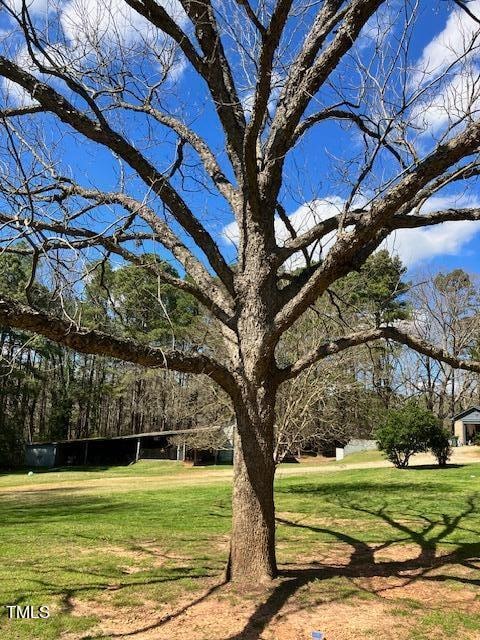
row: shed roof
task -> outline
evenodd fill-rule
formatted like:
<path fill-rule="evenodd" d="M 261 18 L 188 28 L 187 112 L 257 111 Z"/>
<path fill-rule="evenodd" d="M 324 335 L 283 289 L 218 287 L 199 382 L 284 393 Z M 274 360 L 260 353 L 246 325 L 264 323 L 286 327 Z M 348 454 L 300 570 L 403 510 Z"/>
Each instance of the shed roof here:
<path fill-rule="evenodd" d="M 480 407 L 478 406 L 473 406 L 468 409 L 455 415 L 452 417 L 452 421 L 460 420 L 475 412 L 480 413 Z"/>
<path fill-rule="evenodd" d="M 62 440 L 46 442 L 36 442 L 31 444 L 30 446 L 41 446 L 72 443 L 87 442 L 110 441 L 134 439 L 138 438 L 147 437 L 172 436 L 218 430 L 226 427 L 217 425 L 218 426 L 206 427 L 202 427 L 193 429 L 173 430 L 168 431 L 148 432 L 120 436 L 104 437 L 85 438 L 70 440 Z"/>

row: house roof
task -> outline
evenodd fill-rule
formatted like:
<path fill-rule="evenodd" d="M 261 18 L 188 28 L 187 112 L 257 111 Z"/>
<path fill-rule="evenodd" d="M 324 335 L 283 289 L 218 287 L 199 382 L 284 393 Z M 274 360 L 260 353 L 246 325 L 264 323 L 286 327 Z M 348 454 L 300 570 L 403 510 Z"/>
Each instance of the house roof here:
<path fill-rule="evenodd" d="M 473 406 L 466 410 L 453 416 L 452 421 L 460 420 L 474 412 L 479 412 L 480 414 L 480 406 L 476 405 L 478 406 Z"/>
<path fill-rule="evenodd" d="M 145 437 L 171 436 L 188 434 L 205 432 L 218 430 L 225 427 L 218 425 L 217 426 L 205 427 L 190 429 L 176 430 L 153 432 L 147 432 L 120 436 L 106 437 L 83 438 L 79 439 L 64 440 L 45 442 L 36 442 L 26 446 L 41 446 L 61 444 L 69 444 L 87 442 L 112 441 L 134 439 Z"/>

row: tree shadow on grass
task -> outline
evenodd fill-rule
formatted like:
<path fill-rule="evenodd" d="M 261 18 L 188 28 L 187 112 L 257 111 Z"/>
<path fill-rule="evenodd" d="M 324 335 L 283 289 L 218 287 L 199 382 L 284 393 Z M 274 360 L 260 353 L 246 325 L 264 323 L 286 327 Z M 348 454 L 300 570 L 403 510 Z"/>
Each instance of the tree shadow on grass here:
<path fill-rule="evenodd" d="M 317 525 L 285 518 L 277 518 L 278 524 L 291 529 L 298 529 L 315 533 L 323 538 L 327 537 L 350 548 L 350 554 L 345 564 L 335 564 L 330 560 L 312 562 L 305 566 L 285 565 L 265 598 L 262 593 L 261 601 L 241 631 L 230 636 L 224 640 L 259 640 L 270 623 L 302 588 L 315 581 L 324 581 L 334 578 L 343 578 L 351 583 L 352 589 L 340 590 L 329 595 L 329 602 L 345 601 L 360 591 L 382 598 L 386 592 L 414 583 L 419 580 L 439 583 L 453 581 L 469 587 L 480 587 L 480 579 L 471 576 L 454 574 L 447 571 L 450 565 L 460 565 L 469 570 L 479 571 L 480 542 L 465 542 L 455 543 L 455 551 L 445 552 L 445 545 L 452 534 L 478 535 L 477 531 L 468 526 L 468 518 L 478 512 L 477 495 L 471 495 L 466 501 L 464 509 L 454 515 L 439 512 L 430 517 L 408 509 L 398 517 L 391 516 L 387 504 L 374 509 L 355 503 L 346 504 L 341 496 L 341 504 L 362 516 L 385 525 L 392 534 L 386 542 L 371 545 L 353 534 Z M 222 589 L 225 583 L 219 580 L 199 596 L 165 616 L 126 633 L 84 636 L 84 640 L 123 637 L 133 638 L 145 632 L 152 632 L 177 619 Z M 399 543 L 409 543 L 417 548 L 412 558 L 396 560 L 379 560 L 378 554 Z M 358 584 L 357 579 L 383 578 L 366 585 Z M 306 607 L 296 603 L 296 612 Z M 417 528 L 408 524 L 414 518 Z M 210 577 L 214 576 L 214 571 L 209 573 Z"/>
<path fill-rule="evenodd" d="M 371 480 L 367 481 L 363 479 L 339 482 L 337 481 L 324 481 L 320 483 L 311 481 L 290 485 L 276 490 L 277 494 L 281 494 L 285 495 L 294 494 L 298 496 L 305 494 L 313 496 L 319 494 L 323 497 L 328 496 L 332 496 L 337 499 L 342 497 L 342 504 L 344 504 L 343 499 L 348 499 L 352 494 L 359 495 L 377 495 L 379 491 L 388 492 L 388 495 L 395 497 L 395 494 L 405 495 L 407 493 L 417 493 L 421 488 L 422 492 L 429 491 L 437 493 L 450 491 L 452 485 L 448 482 L 439 482 L 436 474 L 432 481 L 424 480 L 419 484 L 417 478 L 413 477 L 408 481 L 408 469 L 398 471 L 402 474 L 401 481 L 396 481 L 392 480 L 388 485 L 380 485 L 378 481 Z"/>
<path fill-rule="evenodd" d="M 18 503 L 18 494 L 13 496 L 11 504 L 7 501 L 0 502 L 0 521 L 3 526 L 10 525 L 17 526 L 36 525 L 40 522 L 46 522 L 51 523 L 84 516 L 94 518 L 96 513 L 103 516 L 114 513 L 121 517 L 131 511 L 131 504 L 126 501 L 113 503 L 106 497 L 97 498 L 89 495 L 87 500 L 83 495 L 70 494 L 63 487 L 59 490 L 53 489 L 37 492 L 30 494 L 36 499 L 32 502 L 26 501 L 22 504 Z M 6 497 L 11 497 L 8 492 Z"/>
<path fill-rule="evenodd" d="M 461 537 L 466 540 L 480 535 L 469 522 L 469 518 L 478 513 L 477 497 L 471 494 L 461 512 L 422 514 L 412 499 L 399 512 L 398 499 L 409 491 L 413 492 L 434 490 L 437 495 L 452 487 L 438 483 L 393 483 L 387 487 L 392 501 L 373 508 L 367 497 L 379 493 L 379 483 L 299 484 L 288 487 L 288 491 L 300 495 L 309 494 L 314 498 L 319 492 L 335 503 L 335 511 L 340 507 L 349 509 L 368 522 L 370 528 L 377 522 L 386 528 L 385 542 L 374 544 L 366 542 L 358 535 L 290 517 L 278 517 L 278 524 L 289 529 L 309 532 L 349 548 L 346 564 L 338 564 L 329 559 L 298 565 L 285 565 L 267 595 L 262 594 L 261 601 L 240 632 L 230 636 L 224 640 L 258 640 L 270 623 L 302 588 L 315 581 L 326 581 L 333 578 L 343 578 L 351 583 L 353 589 L 334 591 L 329 601 L 344 601 L 363 590 L 374 596 L 382 597 L 384 592 L 422 580 L 440 583 L 448 580 L 472 587 L 480 587 L 480 580 L 471 574 L 460 575 L 447 572 L 449 565 L 461 565 L 466 569 L 479 571 L 477 564 L 480 553 L 480 542 L 455 542 L 455 551 L 445 552 L 445 545 Z M 221 590 L 224 584 L 218 575 L 218 566 L 198 568 L 179 558 L 184 564 L 159 573 L 138 574 L 123 577 L 107 568 L 99 569 L 94 578 L 69 587 L 54 583 L 47 570 L 34 578 L 39 592 L 60 598 L 62 610 L 66 613 L 73 611 L 76 597 L 96 592 L 125 589 L 173 582 L 181 585 L 183 580 L 195 580 L 200 585 L 203 579 L 216 582 L 192 600 L 160 618 L 146 620 L 136 629 L 128 632 L 86 635 L 82 638 L 107 638 L 134 637 L 146 632 L 151 632 L 177 620 L 188 610 L 195 607 Z M 70 496 L 63 500 L 32 505 L 23 505 L 16 509 L 0 509 L 7 516 L 7 524 L 37 522 L 39 517 L 51 519 L 115 511 L 115 517 L 122 517 L 131 507 L 127 501 L 109 505 L 105 499 L 89 498 L 88 505 L 84 504 L 83 496 Z M 378 554 L 397 544 L 406 542 L 415 546 L 414 557 L 404 560 L 381 561 Z M 383 578 L 365 586 L 354 583 L 356 579 Z M 147 553 L 150 549 L 142 547 L 134 550 Z M 220 518 L 225 514 L 211 512 Z M 297 603 L 300 611 L 304 607 Z M 153 555 L 159 552 L 150 550 Z"/>
<path fill-rule="evenodd" d="M 207 589 L 202 591 L 195 599 L 151 622 L 131 631 L 109 632 L 105 635 L 101 632 L 89 632 L 81 636 L 82 640 L 110 640 L 114 638 L 121 638 L 134 637 L 138 634 L 154 630 L 181 616 L 185 612 L 206 600 L 225 585 L 225 580 L 218 581 L 218 568 L 205 567 L 201 570 L 193 566 L 177 566 L 163 571 L 163 575 L 139 576 L 130 576 L 130 579 L 120 580 L 118 575 L 100 571 L 95 572 L 95 581 L 83 584 L 79 584 L 69 587 L 62 586 L 48 580 L 48 572 L 44 572 L 44 576 L 31 580 L 36 586 L 35 592 L 36 596 L 59 598 L 59 612 L 66 614 L 73 614 L 78 598 L 87 596 L 91 593 L 111 591 L 119 592 L 131 588 L 139 587 L 148 588 L 157 585 L 166 585 L 170 583 L 180 583 L 185 580 L 192 581 L 202 581 L 206 579 L 214 579 L 215 583 Z M 9 601 L 11 605 L 25 605 L 25 595 L 23 594 Z M 85 574 L 82 570 L 75 570 L 68 566 L 69 573 Z M 121 619 L 121 609 L 119 608 L 119 619 Z M 95 615 L 94 608 L 91 613 Z"/>
<path fill-rule="evenodd" d="M 163 575 L 142 577 L 130 576 L 129 580 L 125 575 L 122 579 L 117 573 L 111 574 L 100 571 L 90 572 L 89 576 L 96 579 L 84 584 L 76 584 L 69 587 L 48 580 L 48 571 L 37 569 L 37 573 L 44 576 L 33 579 L 29 577 L 29 582 L 36 584 L 35 596 L 50 597 L 58 597 L 60 609 L 64 613 L 70 613 L 74 608 L 75 599 L 86 593 L 112 591 L 117 592 L 134 587 L 146 587 L 185 580 L 201 580 L 215 575 L 213 568 L 207 568 L 199 573 L 194 567 L 186 566 L 179 566 L 163 571 Z M 25 600 L 25 594 L 20 594 L 8 604 L 22 604 Z M 76 570 L 68 566 L 68 574 L 85 575 L 85 571 L 80 569 Z"/>
<path fill-rule="evenodd" d="M 192 601 L 170 613 L 165 615 L 159 620 L 135 630 L 127 632 L 114 633 L 110 632 L 106 635 L 98 634 L 83 636 L 81 640 L 110 640 L 114 638 L 134 638 L 141 633 L 153 631 L 178 618 L 192 608 L 207 600 L 222 588 L 226 583 L 222 581 L 210 587 Z"/>
<path fill-rule="evenodd" d="M 438 573 L 438 570 L 457 563 L 469 569 L 480 570 L 475 564 L 480 554 L 480 543 L 459 543 L 451 553 L 439 554 L 439 545 L 454 532 L 463 529 L 462 522 L 472 514 L 478 512 L 476 495 L 468 497 L 465 510 L 454 516 L 442 513 L 438 520 L 422 515 L 414 514 L 424 522 L 419 532 L 388 514 L 386 505 L 375 510 L 352 504 L 348 505 L 354 511 L 376 518 L 398 532 L 400 537 L 373 546 L 350 534 L 323 527 L 277 518 L 278 523 L 288 527 L 298 528 L 329 536 L 338 542 L 345 543 L 352 549 L 348 564 L 340 565 L 317 563 L 307 568 L 284 569 L 280 572 L 279 583 L 264 602 L 255 610 L 240 633 L 230 636 L 224 640 L 258 640 L 272 619 L 301 588 L 314 581 L 343 577 L 349 580 L 365 578 L 394 578 L 391 585 L 367 589 L 370 594 L 381 597 L 383 592 L 411 584 L 421 579 L 433 582 L 455 581 L 468 586 L 480 587 L 480 579 Z M 375 554 L 399 542 L 410 542 L 418 546 L 418 554 L 410 559 L 377 562 Z M 409 512 L 405 517 L 413 517 Z M 434 534 L 436 528 L 440 529 Z"/>
<path fill-rule="evenodd" d="M 453 469 L 457 469 L 464 468 L 468 464 L 456 463 L 447 463 L 446 465 L 440 466 L 437 464 L 410 465 L 402 470 L 407 472 L 412 471 L 419 471 L 432 470 L 439 471 Z"/>

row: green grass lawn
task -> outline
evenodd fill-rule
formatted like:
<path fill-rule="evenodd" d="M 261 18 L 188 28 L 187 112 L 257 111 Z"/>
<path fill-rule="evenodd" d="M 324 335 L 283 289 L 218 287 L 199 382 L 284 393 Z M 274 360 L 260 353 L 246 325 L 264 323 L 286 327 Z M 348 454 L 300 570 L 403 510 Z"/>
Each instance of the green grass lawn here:
<path fill-rule="evenodd" d="M 72 467 L 59 469 L 34 471 L 32 476 L 28 475 L 29 469 L 23 469 L 14 473 L 0 473 L 0 491 L 5 487 L 26 486 L 30 484 L 50 484 L 60 482 L 81 482 L 85 480 L 91 480 L 108 478 L 132 478 L 168 476 L 202 471 L 202 467 L 185 467 L 182 463 L 174 461 L 142 461 L 136 465 L 112 467 Z M 218 466 L 214 468 L 227 468 Z"/>
<path fill-rule="evenodd" d="M 8 621 L 4 613 L 0 623 L 0 637 L 5 640 L 59 639 L 70 632 L 94 638 L 87 633 L 98 622 L 98 613 L 71 615 L 77 601 L 101 601 L 107 592 L 109 605 L 120 608 L 142 603 L 147 599 L 160 607 L 203 588 L 208 578 L 220 575 L 226 558 L 226 542 L 230 527 L 230 475 L 208 479 L 209 470 L 183 467 L 177 463 L 142 463 L 129 467 L 90 470 L 57 471 L 28 476 L 24 473 L 0 476 L 0 603 L 9 604 L 51 605 L 52 615 L 48 621 Z M 283 567 L 298 570 L 298 597 L 308 608 L 325 601 L 326 595 L 333 592 L 346 601 L 375 596 L 356 584 L 377 569 L 371 550 L 381 544 L 387 554 L 403 546 L 413 547 L 416 568 L 437 567 L 442 576 L 431 580 L 452 585 L 452 589 L 479 589 L 480 575 L 475 559 L 480 555 L 480 464 L 473 464 L 455 468 L 399 470 L 388 468 L 310 474 L 306 476 L 283 477 L 277 482 L 278 538 L 279 560 Z M 480 637 L 480 606 L 466 614 L 453 610 L 447 615 L 443 610 L 400 598 L 392 610 L 400 622 L 415 609 L 415 624 L 401 640 L 425 640 L 454 634 L 457 639 Z M 329 549 L 349 551 L 350 564 L 341 571 L 330 563 L 315 577 L 312 566 Z M 450 572 L 450 564 L 463 563 L 467 577 Z M 399 560 L 387 570 L 399 575 L 404 568 Z"/>

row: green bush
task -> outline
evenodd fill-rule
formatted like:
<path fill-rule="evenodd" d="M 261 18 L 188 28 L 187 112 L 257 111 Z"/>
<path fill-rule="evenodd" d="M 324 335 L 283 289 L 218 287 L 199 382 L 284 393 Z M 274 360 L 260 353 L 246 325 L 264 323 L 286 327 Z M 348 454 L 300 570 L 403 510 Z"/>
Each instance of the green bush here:
<path fill-rule="evenodd" d="M 436 458 L 439 466 L 445 466 L 450 458 L 452 453 L 452 449 L 450 443 L 451 434 L 447 429 L 438 424 L 431 432 L 429 438 L 428 447 Z"/>
<path fill-rule="evenodd" d="M 439 422 L 435 416 L 416 402 L 412 400 L 407 402 L 400 408 L 389 411 L 382 425 L 377 428 L 375 435 L 380 450 L 384 451 L 388 459 L 398 468 L 407 468 L 411 455 L 428 450 L 433 436 L 439 429 Z"/>

